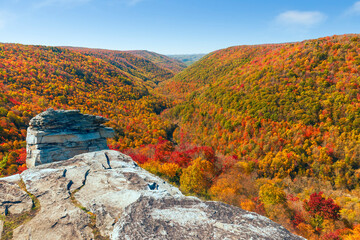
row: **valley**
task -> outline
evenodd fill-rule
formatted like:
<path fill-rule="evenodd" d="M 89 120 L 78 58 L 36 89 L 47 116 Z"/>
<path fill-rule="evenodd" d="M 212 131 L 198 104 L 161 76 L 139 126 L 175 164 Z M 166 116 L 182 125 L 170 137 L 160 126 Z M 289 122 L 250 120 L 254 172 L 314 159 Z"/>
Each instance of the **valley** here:
<path fill-rule="evenodd" d="M 37 114 L 51 107 L 57 109 L 78 109 L 83 113 L 100 115 L 110 119 L 108 126 L 114 128 L 116 137 L 108 141 L 109 147 L 129 155 L 143 168 L 165 179 L 189 195 L 195 195 L 208 200 L 217 200 L 261 214 L 282 225 L 292 232 L 309 239 L 356 239 L 360 237 L 360 35 L 350 34 L 303 41 L 293 43 L 239 46 L 218 50 L 209 54 L 187 67 L 184 63 L 163 55 L 146 51 L 120 51 L 67 47 L 51 47 L 14 44 L 0 44 L 0 176 L 6 176 L 25 171 L 25 147 L 26 129 L 31 118 Z"/>

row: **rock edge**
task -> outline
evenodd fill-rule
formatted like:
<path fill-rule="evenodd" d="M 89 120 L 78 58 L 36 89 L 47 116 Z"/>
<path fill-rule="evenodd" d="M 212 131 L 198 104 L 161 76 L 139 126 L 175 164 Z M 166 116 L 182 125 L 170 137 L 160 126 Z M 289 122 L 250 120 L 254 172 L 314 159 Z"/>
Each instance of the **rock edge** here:
<path fill-rule="evenodd" d="M 68 160 L 41 165 L 25 171 L 17 176 L 0 179 L 0 184 L 14 184 L 15 179 L 22 179 L 28 191 L 40 201 L 41 209 L 34 218 L 17 228 L 13 232 L 14 239 L 43 239 L 44 235 L 48 239 L 94 239 L 93 229 L 96 228 L 104 239 L 235 239 L 279 239 L 299 240 L 303 238 L 292 234 L 281 226 L 262 216 L 223 203 L 210 201 L 205 202 L 193 197 L 186 197 L 175 187 L 141 168 L 128 156 L 116 151 L 107 150 L 78 155 Z M 28 201 L 19 188 L 13 187 L 11 191 L 7 192 L 12 202 Z M 8 206 L 11 215 L 11 209 L 27 211 L 28 204 L 24 204 L 16 206 Z M 0 198 L 0 210 L 5 203 Z M 0 189 L 0 195 L 4 194 L 4 189 Z"/>

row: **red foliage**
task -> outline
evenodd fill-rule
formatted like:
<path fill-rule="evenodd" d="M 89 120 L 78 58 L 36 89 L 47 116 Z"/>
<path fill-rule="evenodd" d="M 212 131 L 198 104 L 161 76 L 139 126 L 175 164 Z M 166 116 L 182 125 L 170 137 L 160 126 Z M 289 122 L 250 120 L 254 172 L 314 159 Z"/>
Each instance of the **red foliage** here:
<path fill-rule="evenodd" d="M 178 164 L 180 167 L 185 168 L 190 164 L 191 160 L 192 160 L 190 155 L 186 152 L 174 151 L 173 153 L 172 151 L 169 161 Z"/>
<path fill-rule="evenodd" d="M 26 150 L 25 148 L 21 148 L 21 149 L 15 151 L 19 154 L 19 155 L 17 159 L 16 158 L 16 162 L 18 165 L 22 165 L 26 163 Z"/>
<path fill-rule="evenodd" d="M 18 172 L 16 173 L 20 173 L 19 174 L 26 170 L 27 168 L 25 164 L 23 165 L 18 167 Z"/>
<path fill-rule="evenodd" d="M 120 147 L 119 144 L 116 144 L 112 145 L 108 145 L 108 147 L 110 150 L 114 150 L 119 151 Z"/>
<path fill-rule="evenodd" d="M 334 155 L 334 148 L 330 147 L 328 147 L 326 151 L 327 155 L 332 156 Z"/>
<path fill-rule="evenodd" d="M 329 232 L 331 233 L 324 234 L 321 238 L 321 240 L 340 240 L 341 238 L 338 232 Z"/>
<path fill-rule="evenodd" d="M 295 226 L 293 227 L 297 227 L 300 223 L 306 222 L 305 221 L 301 215 L 300 213 L 296 213 L 294 216 L 293 220 L 292 218 L 292 224 Z"/>
<path fill-rule="evenodd" d="M 174 149 L 173 144 L 169 141 L 162 139 L 164 138 L 159 138 L 158 144 L 155 147 L 155 149 L 154 160 L 162 162 L 168 162 L 168 158 L 169 159 L 171 154 Z"/>
<path fill-rule="evenodd" d="M 146 156 L 141 154 L 129 153 L 129 156 L 135 161 L 140 164 L 143 164 L 145 163 L 150 159 Z"/>
<path fill-rule="evenodd" d="M 139 150 L 133 149 L 129 152 L 127 152 L 133 159 L 141 164 L 147 162 L 150 158 L 154 161 L 171 163 L 175 163 L 181 167 L 181 168 L 185 168 L 189 166 L 193 160 L 200 156 L 205 159 L 212 163 L 216 161 L 215 151 L 211 147 L 201 146 L 181 145 L 175 147 L 173 143 L 169 141 L 159 137 L 157 145 L 151 145 L 143 146 L 140 148 L 146 149 L 147 154 L 146 155 L 151 157 L 147 157 L 139 153 Z"/>
<path fill-rule="evenodd" d="M 290 202 L 291 201 L 295 202 L 299 200 L 299 198 L 291 194 L 289 194 L 288 196 L 287 194 L 287 198 Z"/>
<path fill-rule="evenodd" d="M 22 104 L 18 101 L 12 98 L 8 98 L 9 101 L 15 105 L 19 105 Z"/>
<path fill-rule="evenodd" d="M 255 207 L 254 212 L 255 212 L 261 215 L 266 215 L 266 211 L 264 205 L 259 198 L 260 197 L 254 197 L 253 200 L 254 204 L 255 202 Z"/>
<path fill-rule="evenodd" d="M 311 195 L 309 200 L 304 200 L 304 206 L 305 210 L 309 212 L 309 214 L 313 216 L 317 215 L 322 217 L 326 219 L 331 219 L 338 220 L 340 217 L 340 206 L 339 206 L 335 203 L 334 203 L 333 199 L 329 198 L 327 199 L 322 196 L 323 192 L 316 193 L 316 192 Z"/>

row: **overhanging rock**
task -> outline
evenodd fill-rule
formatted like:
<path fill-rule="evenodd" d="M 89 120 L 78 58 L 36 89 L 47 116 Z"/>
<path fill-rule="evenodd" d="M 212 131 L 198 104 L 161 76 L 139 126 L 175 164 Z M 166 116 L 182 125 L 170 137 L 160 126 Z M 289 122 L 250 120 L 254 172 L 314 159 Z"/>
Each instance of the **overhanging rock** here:
<path fill-rule="evenodd" d="M 37 165 L 59 161 L 68 159 L 78 154 L 102 150 L 108 149 L 106 139 L 114 136 L 114 132 L 112 128 L 106 127 L 102 124 L 108 121 L 105 117 L 83 114 L 82 114 L 77 110 L 58 110 L 48 109 L 48 110 L 35 116 L 30 122 L 30 125 L 27 131 L 27 136 L 26 140 L 27 144 L 27 157 L 26 162 L 28 169 Z"/>

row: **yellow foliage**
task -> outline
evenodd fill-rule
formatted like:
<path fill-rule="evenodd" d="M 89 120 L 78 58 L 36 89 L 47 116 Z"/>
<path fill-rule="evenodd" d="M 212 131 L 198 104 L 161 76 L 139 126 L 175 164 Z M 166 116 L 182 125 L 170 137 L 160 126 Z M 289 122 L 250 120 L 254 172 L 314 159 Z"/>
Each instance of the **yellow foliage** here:
<path fill-rule="evenodd" d="M 266 183 L 260 187 L 259 195 L 262 202 L 266 205 L 273 205 L 283 203 L 286 201 L 286 195 L 284 191 L 279 187 L 272 183 Z"/>
<path fill-rule="evenodd" d="M 357 215 L 354 210 L 350 209 L 349 209 L 344 208 L 340 210 L 340 215 L 341 213 L 342 218 L 346 219 L 350 222 L 354 222 L 354 221 L 357 217 Z"/>
<path fill-rule="evenodd" d="M 345 240 L 359 240 L 360 238 L 360 225 L 356 225 L 353 230 L 352 230 L 350 235 L 347 235 L 342 238 Z"/>
<path fill-rule="evenodd" d="M 235 166 L 239 168 L 246 173 L 249 174 L 253 171 L 253 167 L 250 163 L 249 165 L 249 162 L 240 161 L 236 163 Z"/>
<path fill-rule="evenodd" d="M 159 168 L 160 170 L 161 164 L 159 162 L 155 161 L 149 161 L 141 165 L 140 166 L 146 170 L 154 174 L 158 174 L 159 172 Z"/>
<path fill-rule="evenodd" d="M 159 172 L 165 175 L 170 178 L 175 177 L 176 174 L 180 169 L 179 165 L 175 163 L 165 163 L 161 165 L 159 169 Z"/>
<path fill-rule="evenodd" d="M 335 220 L 324 219 L 324 220 L 322 224 L 322 232 L 326 233 L 329 232 L 334 232 L 336 229 L 336 225 L 334 221 Z"/>
<path fill-rule="evenodd" d="M 272 152 L 269 152 L 263 159 L 259 161 L 259 171 L 265 176 L 263 177 L 268 177 L 272 178 L 276 177 L 280 178 L 284 178 L 294 171 L 296 167 L 299 163 L 301 159 L 300 156 L 293 152 L 286 149 L 282 151 L 279 151 L 276 155 Z"/>
<path fill-rule="evenodd" d="M 300 223 L 297 227 L 299 231 L 302 235 L 304 237 L 308 239 L 313 239 L 317 237 L 313 228 L 310 224 L 302 223 Z"/>
<path fill-rule="evenodd" d="M 240 204 L 241 208 L 248 211 L 255 211 L 256 206 L 254 202 L 248 199 L 243 200 Z"/>
<path fill-rule="evenodd" d="M 183 170 L 183 172 L 180 178 L 180 189 L 185 192 L 190 193 L 202 194 L 206 194 L 206 190 L 210 187 L 213 175 L 214 167 L 212 163 L 200 157 L 199 157 L 193 161 L 192 165 Z"/>
<path fill-rule="evenodd" d="M 169 178 L 175 177 L 176 174 L 180 169 L 179 165 L 178 165 L 174 163 L 165 163 L 163 164 L 157 161 L 149 161 L 141 165 L 141 167 L 150 172 L 154 174 L 163 175 Z"/>
<path fill-rule="evenodd" d="M 237 204 L 237 199 L 238 195 L 236 191 L 236 188 L 228 187 L 221 187 L 221 183 L 217 183 L 210 188 L 210 194 L 215 197 L 213 199 L 223 201 L 230 204 Z"/>

